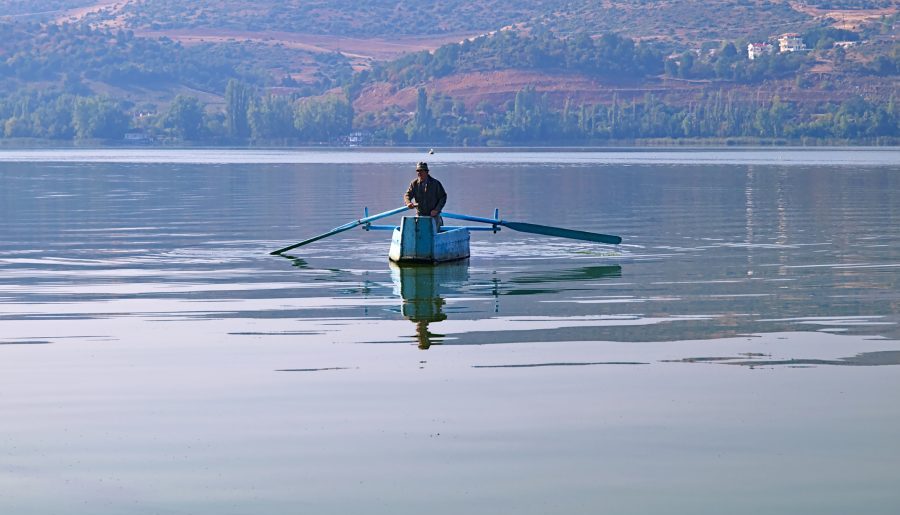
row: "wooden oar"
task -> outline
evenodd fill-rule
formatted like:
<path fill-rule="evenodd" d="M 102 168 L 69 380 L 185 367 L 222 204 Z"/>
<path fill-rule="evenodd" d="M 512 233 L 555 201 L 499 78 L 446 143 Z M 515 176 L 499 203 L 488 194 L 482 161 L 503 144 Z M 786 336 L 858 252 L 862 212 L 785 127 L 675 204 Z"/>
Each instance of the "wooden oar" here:
<path fill-rule="evenodd" d="M 399 208 L 363 218 L 337 227 L 323 234 L 310 238 L 289 246 L 271 252 L 270 255 L 279 255 L 287 251 L 316 241 L 365 224 L 375 220 L 383 218 L 408 210 L 409 208 L 405 206 Z"/>
<path fill-rule="evenodd" d="M 473 216 L 442 212 L 441 215 L 445 217 L 469 221 L 485 223 L 506 227 L 515 231 L 581 240 L 617 245 L 623 240 L 618 236 L 541 225 L 529 223 L 508 221 L 478 217 Z"/>

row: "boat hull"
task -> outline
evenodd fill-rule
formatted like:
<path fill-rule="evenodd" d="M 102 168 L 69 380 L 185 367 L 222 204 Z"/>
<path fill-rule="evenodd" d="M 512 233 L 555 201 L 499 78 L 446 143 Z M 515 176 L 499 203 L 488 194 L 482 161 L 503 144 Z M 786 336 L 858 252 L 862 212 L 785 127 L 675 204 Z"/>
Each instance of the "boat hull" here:
<path fill-rule="evenodd" d="M 464 228 L 457 228 L 439 232 L 434 217 L 403 217 L 399 227 L 392 232 L 392 239 L 389 254 L 390 261 L 403 263 L 408 262 L 431 263 L 453 261 L 468 258 L 470 254 L 470 235 L 468 230 Z"/>

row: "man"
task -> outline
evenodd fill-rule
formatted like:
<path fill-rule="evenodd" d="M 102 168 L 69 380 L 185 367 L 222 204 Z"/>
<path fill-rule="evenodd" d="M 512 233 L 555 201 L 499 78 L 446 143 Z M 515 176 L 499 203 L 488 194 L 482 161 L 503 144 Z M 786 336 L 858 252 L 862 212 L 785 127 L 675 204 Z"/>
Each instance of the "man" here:
<path fill-rule="evenodd" d="M 439 231 L 442 224 L 442 218 L 440 214 L 447 200 L 447 195 L 441 183 L 436 179 L 430 176 L 427 163 L 419 162 L 416 168 L 417 178 L 413 180 L 404 196 L 404 201 L 408 208 L 416 208 L 418 216 L 430 216 L 435 218 Z"/>

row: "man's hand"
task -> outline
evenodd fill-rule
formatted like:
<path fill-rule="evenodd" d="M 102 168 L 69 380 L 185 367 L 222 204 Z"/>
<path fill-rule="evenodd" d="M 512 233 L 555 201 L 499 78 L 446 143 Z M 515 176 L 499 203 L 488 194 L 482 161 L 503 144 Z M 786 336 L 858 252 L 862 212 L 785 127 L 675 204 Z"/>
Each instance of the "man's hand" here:
<path fill-rule="evenodd" d="M 432 210 L 430 214 L 433 217 L 438 216 L 439 212 L 436 210 Z"/>
<path fill-rule="evenodd" d="M 414 209 L 416 206 L 416 204 L 411 202 L 410 202 L 405 206 L 410 209 Z"/>

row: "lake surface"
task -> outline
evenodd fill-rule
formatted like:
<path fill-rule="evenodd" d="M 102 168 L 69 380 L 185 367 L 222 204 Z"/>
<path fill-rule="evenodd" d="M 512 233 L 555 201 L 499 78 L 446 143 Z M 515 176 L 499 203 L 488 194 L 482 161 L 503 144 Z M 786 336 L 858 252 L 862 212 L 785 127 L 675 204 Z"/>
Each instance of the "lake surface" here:
<path fill-rule="evenodd" d="M 692 513 L 893 514 L 900 511 L 900 228 L 900 150 L 818 149 L 539 151 L 396 151 L 84 149 L 0 151 L 0 513 L 32 514 L 471 513 Z M 389 233 L 354 229 L 275 258 L 267 253 L 363 216 L 397 208 L 418 160 L 427 160 L 450 194 L 446 211 L 537 223 L 623 236 L 623 245 L 612 247 L 513 232 L 473 232 L 471 259 L 433 267 L 396 267 L 387 263 Z"/>

